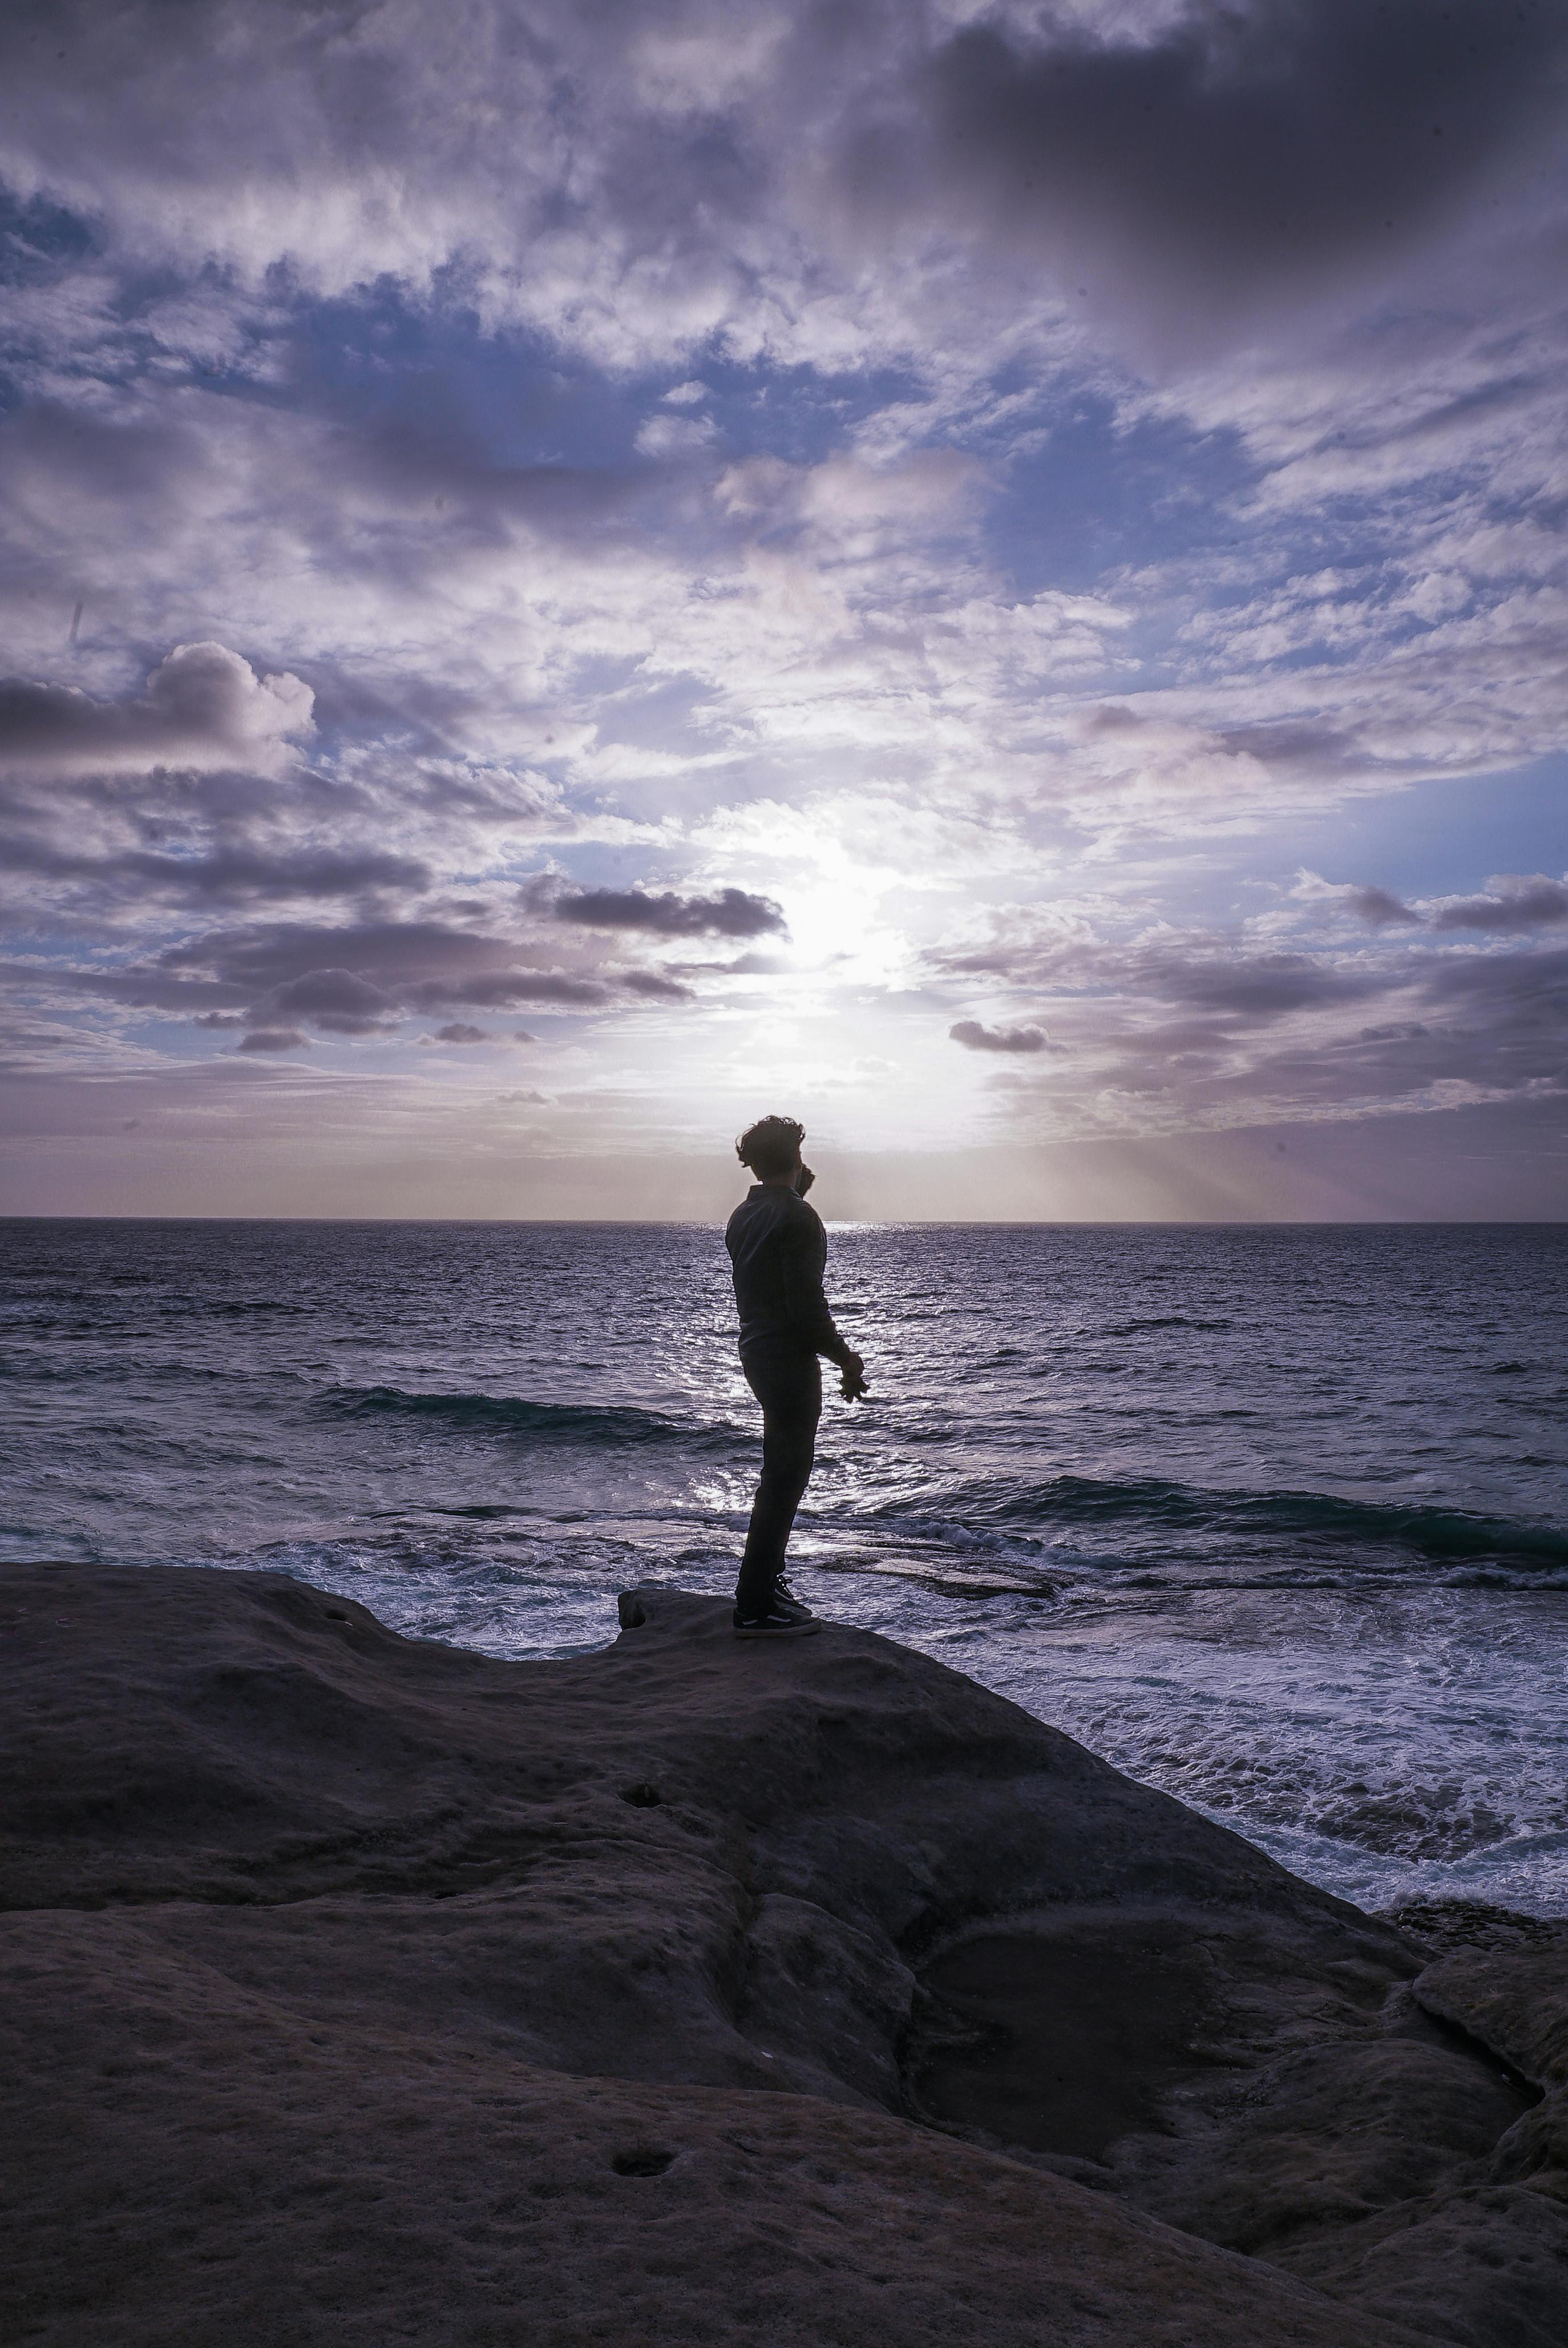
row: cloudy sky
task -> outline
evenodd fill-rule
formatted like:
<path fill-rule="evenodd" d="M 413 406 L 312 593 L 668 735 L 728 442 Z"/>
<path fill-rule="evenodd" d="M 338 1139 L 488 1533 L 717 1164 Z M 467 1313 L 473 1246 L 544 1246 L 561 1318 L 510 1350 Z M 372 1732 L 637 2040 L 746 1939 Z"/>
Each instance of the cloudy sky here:
<path fill-rule="evenodd" d="M 1568 1196 L 1567 0 L 13 0 L 0 29 L 0 209 L 5 287 L 0 850 L 5 880 L 1 1205 L 12 1211 L 708 1214 L 734 1191 L 729 1137 L 764 1108 L 805 1118 L 829 1210 L 968 1215 L 1561 1214 Z"/>

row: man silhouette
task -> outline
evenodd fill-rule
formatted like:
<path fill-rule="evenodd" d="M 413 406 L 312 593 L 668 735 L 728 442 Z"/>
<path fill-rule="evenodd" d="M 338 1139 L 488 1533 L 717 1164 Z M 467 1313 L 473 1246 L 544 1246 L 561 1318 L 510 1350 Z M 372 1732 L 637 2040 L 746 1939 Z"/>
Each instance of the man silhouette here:
<path fill-rule="evenodd" d="M 812 1469 L 822 1396 L 819 1356 L 825 1354 L 839 1366 L 845 1399 L 858 1400 L 866 1385 L 863 1361 L 836 1330 L 823 1291 L 827 1240 L 820 1219 L 804 1198 L 814 1178 L 800 1156 L 804 1129 L 796 1120 L 771 1115 L 753 1124 L 736 1143 L 737 1157 L 758 1178 L 725 1228 L 740 1322 L 739 1347 L 743 1373 L 764 1413 L 763 1464 L 735 1593 L 734 1629 L 739 1635 L 777 1638 L 810 1634 L 821 1626 L 784 1583 L 784 1553 L 791 1528 Z"/>

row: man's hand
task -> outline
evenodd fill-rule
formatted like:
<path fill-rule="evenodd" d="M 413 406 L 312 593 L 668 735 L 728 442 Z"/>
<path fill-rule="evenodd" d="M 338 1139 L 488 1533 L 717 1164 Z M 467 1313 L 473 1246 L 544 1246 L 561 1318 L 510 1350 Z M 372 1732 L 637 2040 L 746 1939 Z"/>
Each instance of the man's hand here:
<path fill-rule="evenodd" d="M 841 1365 L 841 1391 L 845 1399 L 853 1403 L 864 1397 L 867 1385 L 863 1358 L 851 1351 L 846 1359 Z"/>

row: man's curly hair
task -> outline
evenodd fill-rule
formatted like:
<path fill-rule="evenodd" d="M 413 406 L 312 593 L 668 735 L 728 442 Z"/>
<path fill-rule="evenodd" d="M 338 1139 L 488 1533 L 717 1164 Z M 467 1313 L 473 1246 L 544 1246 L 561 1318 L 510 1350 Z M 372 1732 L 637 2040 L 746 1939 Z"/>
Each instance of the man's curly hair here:
<path fill-rule="evenodd" d="M 804 1128 L 797 1120 L 772 1114 L 758 1120 L 747 1128 L 735 1144 L 737 1158 L 763 1180 L 790 1172 L 794 1166 L 804 1138 Z"/>

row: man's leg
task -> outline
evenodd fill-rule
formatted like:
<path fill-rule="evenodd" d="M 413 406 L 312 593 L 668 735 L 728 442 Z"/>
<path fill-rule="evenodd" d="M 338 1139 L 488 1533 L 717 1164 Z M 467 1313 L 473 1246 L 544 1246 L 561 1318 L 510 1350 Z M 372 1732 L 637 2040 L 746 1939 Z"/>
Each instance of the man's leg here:
<path fill-rule="evenodd" d="M 821 1371 L 815 1354 L 757 1347 L 742 1365 L 764 1412 L 763 1463 L 736 1591 L 736 1609 L 749 1615 L 764 1609 L 782 1574 L 787 1540 L 814 1464 L 815 1433 L 821 1408 Z"/>

